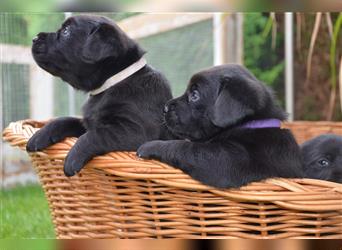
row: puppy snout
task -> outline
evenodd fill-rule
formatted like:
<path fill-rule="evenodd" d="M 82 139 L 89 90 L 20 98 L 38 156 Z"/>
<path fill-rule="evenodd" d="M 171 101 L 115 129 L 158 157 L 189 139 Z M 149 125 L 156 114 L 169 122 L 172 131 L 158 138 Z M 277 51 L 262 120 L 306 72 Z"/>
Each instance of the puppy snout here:
<path fill-rule="evenodd" d="M 46 38 L 47 34 L 48 33 L 40 32 L 41 33 L 37 34 L 37 36 L 32 39 L 33 44 L 34 43 L 40 40 L 44 40 Z"/>
<path fill-rule="evenodd" d="M 173 103 L 167 103 L 166 105 L 165 103 L 164 110 L 164 114 L 168 113 L 168 112 L 176 110 L 175 109 L 175 104 Z"/>
<path fill-rule="evenodd" d="M 169 109 L 169 108 L 167 104 L 165 105 L 163 110 L 164 114 L 168 113 Z"/>
<path fill-rule="evenodd" d="M 47 50 L 47 41 L 48 33 L 42 32 L 38 34 L 37 35 L 37 36 L 32 39 L 32 51 L 34 54 L 35 55 L 41 54 L 45 54 Z"/>

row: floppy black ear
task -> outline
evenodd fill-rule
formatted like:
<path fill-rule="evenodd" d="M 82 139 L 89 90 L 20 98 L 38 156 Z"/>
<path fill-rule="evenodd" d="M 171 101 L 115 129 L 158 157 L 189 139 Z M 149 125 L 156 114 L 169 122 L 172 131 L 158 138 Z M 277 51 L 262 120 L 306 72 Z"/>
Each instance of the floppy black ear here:
<path fill-rule="evenodd" d="M 251 108 L 246 105 L 240 100 L 235 99 L 232 94 L 230 94 L 229 90 L 226 84 L 222 83 L 223 85 L 217 98 L 210 114 L 210 118 L 214 125 L 218 126 L 223 128 L 234 124 L 241 120 L 247 116 L 252 114 L 255 112 Z M 225 81 L 230 81 L 229 79 Z"/>
<path fill-rule="evenodd" d="M 85 62 L 90 63 L 95 63 L 104 59 L 111 56 L 117 56 L 119 52 L 120 47 L 121 44 L 118 38 L 114 27 L 109 24 L 105 23 L 101 23 L 95 28 L 91 32 L 88 36 L 82 50 L 82 57 Z"/>

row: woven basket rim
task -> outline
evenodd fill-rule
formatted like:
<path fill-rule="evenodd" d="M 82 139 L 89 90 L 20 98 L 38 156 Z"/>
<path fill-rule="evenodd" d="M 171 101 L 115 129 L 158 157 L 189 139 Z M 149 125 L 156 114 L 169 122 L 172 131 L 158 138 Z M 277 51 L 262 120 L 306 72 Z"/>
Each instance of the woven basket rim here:
<path fill-rule="evenodd" d="M 93 168 L 97 170 L 129 179 L 144 179 L 153 181 L 170 187 L 210 192 L 222 196 L 232 199 L 246 202 L 251 201 L 255 201 L 264 202 L 271 201 L 281 206 L 289 209 L 310 210 L 315 211 L 338 210 L 342 209 L 342 184 L 322 180 L 310 179 L 286 179 L 280 178 L 268 179 L 264 181 L 251 183 L 239 189 L 217 189 L 202 184 L 196 181 L 181 171 L 159 161 L 139 159 L 134 152 L 112 152 L 105 155 L 96 157 L 87 164 L 86 168 Z M 17 146 L 24 150 L 28 139 L 47 121 L 21 120 L 23 121 L 12 122 L 3 132 L 3 138 L 13 146 Z M 31 156 L 35 154 L 51 158 L 63 160 L 72 146 L 76 142 L 77 138 L 67 138 L 64 141 L 51 146 L 41 152 L 34 153 L 30 153 Z M 297 121 L 289 124 L 293 125 L 297 124 L 325 126 L 333 123 L 322 121 L 317 122 L 301 121 Z M 342 122 L 332 122 L 337 126 L 342 127 Z M 81 173 L 71 178 L 78 178 L 83 174 Z M 304 205 L 310 202 L 310 207 Z"/>

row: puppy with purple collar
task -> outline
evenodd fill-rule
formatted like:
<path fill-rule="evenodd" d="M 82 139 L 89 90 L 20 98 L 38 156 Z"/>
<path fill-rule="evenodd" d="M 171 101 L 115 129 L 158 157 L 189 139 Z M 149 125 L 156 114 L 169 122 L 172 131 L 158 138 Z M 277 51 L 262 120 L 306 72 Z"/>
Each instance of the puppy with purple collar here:
<path fill-rule="evenodd" d="M 236 188 L 252 182 L 274 177 L 295 178 L 303 178 L 300 149 L 293 136 L 289 130 L 280 128 L 280 123 L 286 119 L 286 114 L 276 103 L 271 91 L 242 66 L 229 64 L 201 71 L 193 76 L 184 95 L 169 101 L 164 108 L 164 116 L 167 127 L 174 135 L 179 136 L 183 140 L 155 141 L 148 142 L 139 147 L 137 152 L 138 156 L 147 159 L 156 159 L 180 169 L 195 179 L 207 185 L 220 188 Z"/>
<path fill-rule="evenodd" d="M 83 118 L 65 117 L 54 119 L 34 134 L 27 144 L 27 151 L 31 152 L 40 151 L 68 137 L 78 137 L 77 141 L 66 157 L 64 165 L 64 172 L 66 176 L 72 176 L 79 172 L 93 157 L 113 151 L 135 151 L 142 144 L 147 141 L 170 138 L 169 133 L 163 123 L 163 108 L 165 104 L 172 96 L 168 82 L 162 74 L 148 65 L 143 57 L 145 53 L 139 45 L 125 34 L 114 22 L 107 18 L 99 16 L 80 15 L 67 19 L 56 32 L 47 33 L 43 32 L 33 39 L 32 52 L 34 58 L 38 65 L 53 75 L 61 78 L 76 89 L 89 93 L 89 97 L 83 108 Z"/>

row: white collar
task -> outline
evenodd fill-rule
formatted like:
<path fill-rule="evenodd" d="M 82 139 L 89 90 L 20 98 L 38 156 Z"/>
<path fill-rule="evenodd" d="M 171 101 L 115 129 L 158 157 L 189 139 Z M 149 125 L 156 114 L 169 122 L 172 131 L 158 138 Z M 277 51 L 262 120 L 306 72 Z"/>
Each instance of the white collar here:
<path fill-rule="evenodd" d="M 93 96 L 101 93 L 118 83 L 132 75 L 141 69 L 145 66 L 147 62 L 146 62 L 145 58 L 142 57 L 141 59 L 128 67 L 124 69 L 118 73 L 114 75 L 105 81 L 102 86 L 96 89 L 89 92 L 90 95 Z"/>

